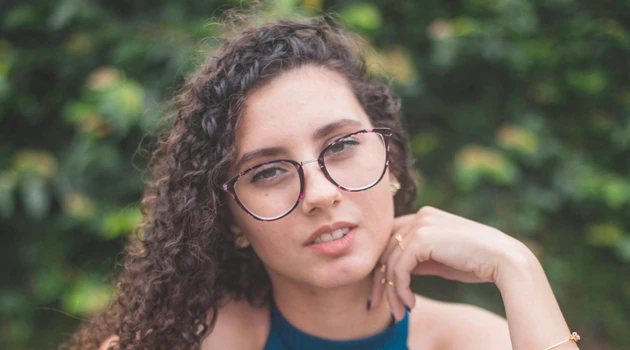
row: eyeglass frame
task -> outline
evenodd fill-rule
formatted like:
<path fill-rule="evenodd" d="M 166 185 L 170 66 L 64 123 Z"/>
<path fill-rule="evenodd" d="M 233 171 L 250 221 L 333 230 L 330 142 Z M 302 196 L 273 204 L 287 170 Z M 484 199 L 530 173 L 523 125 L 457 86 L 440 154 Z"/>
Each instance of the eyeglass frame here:
<path fill-rule="evenodd" d="M 231 178 L 221 185 L 221 189 L 225 192 L 229 193 L 238 205 L 248 214 L 257 220 L 264 221 L 275 221 L 285 217 L 293 211 L 299 204 L 304 196 L 304 187 L 305 178 L 303 168 L 304 165 L 316 162 L 327 180 L 338 188 L 348 192 L 359 192 L 364 191 L 373 187 L 381 181 L 387 170 L 389 162 L 389 151 L 390 141 L 393 133 L 390 128 L 373 128 L 371 129 L 365 129 L 346 134 L 339 137 L 327 144 L 322 150 L 317 158 L 307 160 L 300 162 L 289 159 L 276 159 L 258 164 L 244 170 Z M 294 205 L 284 213 L 274 218 L 263 218 L 256 215 L 249 210 L 239 199 L 234 188 L 237 181 L 246 174 L 253 170 L 266 165 L 272 164 L 279 162 L 287 162 L 293 165 L 296 169 L 298 173 L 300 181 L 300 187 L 299 194 Z M 327 150 L 343 140 L 351 136 L 366 133 L 379 133 L 383 139 L 385 150 L 385 163 L 381 175 L 371 185 L 358 189 L 349 189 L 337 183 L 331 176 L 326 168 L 324 161 L 324 155 Z"/>

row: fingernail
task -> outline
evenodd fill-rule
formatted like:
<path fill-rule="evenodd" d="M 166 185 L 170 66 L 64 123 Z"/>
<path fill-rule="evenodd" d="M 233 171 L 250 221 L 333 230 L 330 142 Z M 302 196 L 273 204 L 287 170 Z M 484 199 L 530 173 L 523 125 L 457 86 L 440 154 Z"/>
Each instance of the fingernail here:
<path fill-rule="evenodd" d="M 371 305 L 371 299 L 372 298 L 368 297 L 367 302 L 366 308 L 369 312 Z"/>
<path fill-rule="evenodd" d="M 405 310 L 406 308 L 407 312 L 411 312 L 411 308 L 409 306 L 405 305 Z"/>

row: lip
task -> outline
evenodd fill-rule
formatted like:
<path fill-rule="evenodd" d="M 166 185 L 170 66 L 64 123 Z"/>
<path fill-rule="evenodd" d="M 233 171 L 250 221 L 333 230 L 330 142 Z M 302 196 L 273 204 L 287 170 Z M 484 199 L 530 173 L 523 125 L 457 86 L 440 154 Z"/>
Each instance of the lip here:
<path fill-rule="evenodd" d="M 305 246 L 311 245 L 316 238 L 321 235 L 325 233 L 330 233 L 336 230 L 348 227 L 351 228 L 355 227 L 357 225 L 347 222 L 343 221 L 339 221 L 333 223 L 329 225 L 323 225 L 316 229 L 307 239 L 304 243 L 304 247 Z"/>
<path fill-rule="evenodd" d="M 352 248 L 356 234 L 357 230 L 357 226 L 352 226 L 348 233 L 341 238 L 333 241 L 324 242 L 309 244 L 306 248 L 311 250 L 319 254 L 333 257 L 337 257 L 342 255 L 348 252 Z"/>

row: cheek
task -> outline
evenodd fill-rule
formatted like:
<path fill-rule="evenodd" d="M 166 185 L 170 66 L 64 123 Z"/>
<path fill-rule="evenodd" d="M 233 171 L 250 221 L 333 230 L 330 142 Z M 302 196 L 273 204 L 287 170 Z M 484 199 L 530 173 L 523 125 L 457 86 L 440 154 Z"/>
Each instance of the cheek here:
<path fill-rule="evenodd" d="M 382 183 L 367 191 L 356 193 L 358 195 L 354 200 L 358 204 L 362 214 L 363 219 L 369 226 L 369 227 L 374 229 L 378 235 L 390 235 L 394 220 L 394 210 L 393 197 L 388 183 L 384 181 Z"/>

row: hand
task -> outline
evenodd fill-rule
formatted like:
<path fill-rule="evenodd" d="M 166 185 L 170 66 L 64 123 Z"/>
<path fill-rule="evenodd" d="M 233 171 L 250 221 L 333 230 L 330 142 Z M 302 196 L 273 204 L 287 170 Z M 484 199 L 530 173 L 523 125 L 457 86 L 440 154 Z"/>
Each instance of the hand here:
<path fill-rule="evenodd" d="M 384 289 L 396 322 L 404 317 L 405 307 L 414 308 L 416 298 L 410 288 L 410 275 L 436 275 L 445 278 L 469 283 L 488 282 L 496 283 L 500 277 L 501 266 L 513 258 L 523 256 L 522 252 L 526 247 L 517 240 L 496 229 L 429 206 L 420 209 L 416 214 L 395 218 L 391 240 L 380 258 L 380 263 L 385 264 L 385 272 L 381 271 L 380 264 L 375 269 L 371 301 L 372 308 L 378 307 L 382 301 Z"/>

